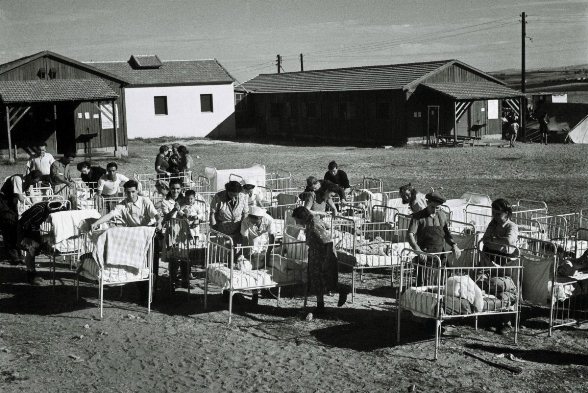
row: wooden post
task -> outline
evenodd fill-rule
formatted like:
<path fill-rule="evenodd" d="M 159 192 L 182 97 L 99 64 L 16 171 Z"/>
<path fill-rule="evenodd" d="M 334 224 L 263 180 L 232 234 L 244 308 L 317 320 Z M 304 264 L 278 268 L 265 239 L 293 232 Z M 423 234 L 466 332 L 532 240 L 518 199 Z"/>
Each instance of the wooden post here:
<path fill-rule="evenodd" d="M 12 147 L 11 135 L 11 131 L 10 118 L 9 109 L 8 105 L 4 108 L 6 108 L 6 117 L 7 133 L 9 152 L 9 160 L 10 162 L 14 162 Z"/>
<path fill-rule="evenodd" d="M 117 125 L 117 121 L 115 101 L 113 99 L 112 101 L 112 108 L 113 118 L 114 138 L 114 144 L 115 142 L 114 151 L 114 155 L 117 159 L 120 156 L 118 146 L 118 140 Z"/>
<path fill-rule="evenodd" d="M 454 145 L 457 145 L 457 101 L 454 101 L 453 109 L 454 127 Z"/>

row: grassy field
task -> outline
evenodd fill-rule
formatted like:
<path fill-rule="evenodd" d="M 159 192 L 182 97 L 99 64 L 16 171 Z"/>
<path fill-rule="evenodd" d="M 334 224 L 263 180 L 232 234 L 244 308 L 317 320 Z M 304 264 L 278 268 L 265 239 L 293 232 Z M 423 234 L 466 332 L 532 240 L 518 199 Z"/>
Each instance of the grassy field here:
<path fill-rule="evenodd" d="M 385 149 L 323 146 L 284 146 L 280 145 L 189 140 L 183 142 L 188 146 L 192 155 L 201 157 L 195 160 L 199 173 L 207 165 L 221 169 L 247 167 L 255 163 L 264 164 L 268 170 L 284 170 L 292 173 L 300 187 L 309 174 L 322 177 L 330 160 L 336 160 L 348 174 L 352 183 L 359 183 L 364 176 L 384 179 L 385 190 L 393 190 L 409 181 L 424 191 L 431 187 L 442 187 L 447 198 L 455 198 L 467 191 L 489 194 L 492 198 L 505 197 L 513 201 L 520 199 L 544 200 L 553 213 L 569 212 L 588 207 L 588 146 L 576 145 L 558 145 L 518 144 L 515 148 L 485 147 L 441 148 L 427 150 L 420 147 Z M 119 160 L 119 172 L 127 175 L 152 172 L 155 155 L 162 141 L 136 140 L 129 143 L 129 157 Z M 25 163 L 21 162 L 14 166 L 0 166 L 0 175 L 7 176 L 19 170 Z M 95 160 L 103 167 L 112 158 L 100 158 Z"/>

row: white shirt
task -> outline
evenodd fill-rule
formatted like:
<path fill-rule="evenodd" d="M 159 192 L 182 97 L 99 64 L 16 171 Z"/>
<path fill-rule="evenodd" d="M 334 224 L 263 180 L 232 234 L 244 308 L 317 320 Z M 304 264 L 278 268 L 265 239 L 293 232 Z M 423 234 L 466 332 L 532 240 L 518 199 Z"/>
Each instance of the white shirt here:
<path fill-rule="evenodd" d="M 125 226 L 133 227 L 149 225 L 155 217 L 159 215 L 150 199 L 138 195 L 136 202 L 131 202 L 126 199 L 118 203 L 115 207 L 114 211 L 116 216 L 122 219 Z"/>
<path fill-rule="evenodd" d="M 121 174 L 117 173 L 116 175 L 116 179 L 113 181 L 108 178 L 107 175 L 103 175 L 98 182 L 98 192 L 105 196 L 113 196 L 118 194 L 120 185 L 121 186 L 130 179 Z"/>
<path fill-rule="evenodd" d="M 274 221 L 273 218 L 266 213 L 262 218 L 260 224 L 254 224 L 248 215 L 241 223 L 241 235 L 246 238 L 252 240 L 266 233 L 269 235 L 275 235 Z"/>
<path fill-rule="evenodd" d="M 25 174 L 29 173 L 33 170 L 40 170 L 43 175 L 50 175 L 50 170 L 51 166 L 55 161 L 54 157 L 49 153 L 46 152 L 42 157 L 33 157 L 27 162 Z"/>

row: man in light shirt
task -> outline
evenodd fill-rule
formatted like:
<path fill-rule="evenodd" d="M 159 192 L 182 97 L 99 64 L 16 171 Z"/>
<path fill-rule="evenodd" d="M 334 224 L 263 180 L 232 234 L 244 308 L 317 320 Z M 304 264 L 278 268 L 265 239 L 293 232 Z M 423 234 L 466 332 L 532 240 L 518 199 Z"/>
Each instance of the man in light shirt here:
<path fill-rule="evenodd" d="M 122 222 L 125 227 L 151 226 L 154 222 L 158 233 L 161 233 L 163 217 L 159 213 L 150 199 L 139 195 L 138 190 L 139 186 L 137 180 L 129 180 L 123 184 L 125 199 L 118 203 L 113 210 L 103 216 L 92 225 L 92 230 L 98 230 L 101 224 L 108 222 L 116 218 Z M 157 288 L 157 281 L 159 266 L 159 240 L 154 241 L 153 264 L 153 288 Z M 141 283 L 139 289 L 146 294 L 147 290 L 145 283 Z M 142 292 L 141 299 L 145 298 Z"/>
<path fill-rule="evenodd" d="M 110 197 L 118 195 L 120 187 L 130 180 L 124 175 L 117 173 L 118 167 L 115 162 L 110 162 L 107 166 L 106 174 L 100 177 L 97 188 L 98 194 L 104 197 Z"/>
<path fill-rule="evenodd" d="M 44 180 L 48 181 L 48 178 L 50 174 L 50 170 L 51 166 L 55 161 L 54 157 L 50 153 L 46 152 L 47 147 L 46 143 L 42 143 L 42 144 L 38 146 L 38 153 L 30 158 L 26 165 L 25 174 L 27 174 L 34 170 L 39 170 L 45 178 Z"/>

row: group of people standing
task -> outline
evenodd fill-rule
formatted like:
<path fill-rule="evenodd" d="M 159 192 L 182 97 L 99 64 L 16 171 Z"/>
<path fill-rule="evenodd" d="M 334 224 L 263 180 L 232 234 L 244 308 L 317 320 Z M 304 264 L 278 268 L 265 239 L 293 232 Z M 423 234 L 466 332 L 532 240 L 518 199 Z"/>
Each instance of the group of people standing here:
<path fill-rule="evenodd" d="M 194 162 L 186 146 L 175 143 L 171 145 L 161 145 L 155 160 L 155 171 L 159 179 L 160 178 L 167 178 L 177 176 L 184 172 L 194 170 Z"/>

